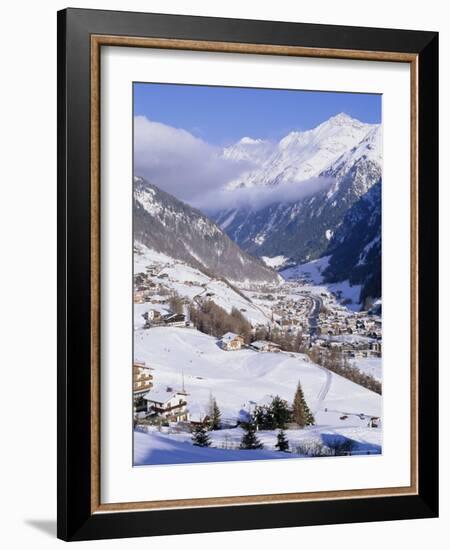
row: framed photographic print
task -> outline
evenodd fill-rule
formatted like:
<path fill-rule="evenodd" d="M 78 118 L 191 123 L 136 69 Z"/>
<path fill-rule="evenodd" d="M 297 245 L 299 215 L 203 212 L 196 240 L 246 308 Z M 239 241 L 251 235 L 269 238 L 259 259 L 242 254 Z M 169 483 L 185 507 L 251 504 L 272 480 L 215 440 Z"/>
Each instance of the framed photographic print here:
<path fill-rule="evenodd" d="M 363 28 L 91 10 L 67 9 L 58 13 L 58 204 L 59 208 L 58 537 L 75 540 L 431 517 L 438 514 L 437 273 L 438 35 L 433 32 Z"/>

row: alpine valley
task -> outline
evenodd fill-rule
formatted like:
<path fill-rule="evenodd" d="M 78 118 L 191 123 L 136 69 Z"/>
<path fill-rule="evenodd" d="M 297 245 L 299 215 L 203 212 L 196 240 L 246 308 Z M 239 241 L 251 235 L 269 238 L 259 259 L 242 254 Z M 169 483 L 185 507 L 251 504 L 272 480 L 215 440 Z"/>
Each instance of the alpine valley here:
<path fill-rule="evenodd" d="M 164 139 L 160 125 L 150 127 L 157 132 L 158 145 L 141 151 L 156 170 L 134 176 L 133 224 L 134 240 L 133 318 L 134 338 L 133 389 L 134 465 L 174 464 L 380 454 L 382 447 L 381 201 L 382 171 L 381 126 L 364 123 L 340 113 L 311 130 L 291 132 L 277 143 L 246 136 L 228 148 L 216 147 L 213 152 L 227 176 L 211 187 L 190 204 L 179 199 L 192 195 L 198 161 L 217 176 L 205 156 L 195 153 L 201 145 L 183 129 L 181 138 L 189 147 L 191 174 L 178 163 L 173 142 L 180 131 L 172 128 Z M 175 185 L 164 183 L 164 171 L 157 165 L 161 157 L 173 171 Z M 168 149 L 163 157 L 156 155 L 159 143 Z"/>
<path fill-rule="evenodd" d="M 261 140 L 244 139 L 223 151 L 226 157 L 238 159 L 250 159 L 256 166 L 228 184 L 227 190 L 230 194 L 237 191 L 255 189 L 255 196 L 271 187 L 271 203 L 256 208 L 249 202 L 242 206 L 217 210 L 213 218 L 244 251 L 264 259 L 267 264 L 280 269 L 306 263 L 322 257 L 328 257 L 327 265 L 322 272 L 324 283 L 347 281 L 352 285 L 362 285 L 357 301 L 363 306 L 366 299 L 376 299 L 381 297 L 381 216 L 382 146 L 380 125 L 363 123 L 342 113 L 331 118 L 314 129 L 303 132 L 291 132 L 272 147 Z M 299 190 L 299 200 L 289 200 L 294 187 Z M 305 196 L 301 196 L 301 187 L 305 188 Z M 277 189 L 281 198 L 277 201 Z M 282 198 L 287 194 L 288 200 Z"/>

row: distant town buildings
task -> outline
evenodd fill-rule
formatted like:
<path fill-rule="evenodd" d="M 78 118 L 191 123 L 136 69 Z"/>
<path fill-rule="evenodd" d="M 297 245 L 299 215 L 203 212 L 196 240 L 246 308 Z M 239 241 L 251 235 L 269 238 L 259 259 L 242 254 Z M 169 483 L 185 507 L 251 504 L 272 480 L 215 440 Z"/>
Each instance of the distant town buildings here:
<path fill-rule="evenodd" d="M 382 357 L 382 328 L 381 317 L 375 313 L 374 307 L 369 311 L 354 312 L 338 303 L 339 296 L 329 291 L 314 294 L 305 289 L 298 292 L 298 286 L 293 286 L 291 291 L 291 283 L 287 282 L 285 292 L 253 292 L 252 299 L 257 303 L 265 304 L 270 316 L 265 327 L 269 330 L 276 329 L 288 335 L 299 335 L 304 346 L 317 348 L 318 350 L 335 349 L 350 358 Z M 167 308 L 172 292 L 165 282 L 157 282 L 158 279 L 168 281 L 167 273 L 163 273 L 154 266 L 147 266 L 146 273 L 140 273 L 135 276 L 134 300 L 136 304 L 148 303 L 150 308 L 142 314 L 145 320 L 144 328 L 161 327 L 194 327 L 186 315 L 188 311 L 186 299 L 184 313 L 171 311 Z M 244 345 L 244 340 L 241 335 L 230 332 L 223 335 L 218 344 L 226 351 L 240 350 Z M 250 344 L 251 349 L 262 352 L 278 352 L 282 347 L 268 340 L 259 340 Z M 211 300 L 215 296 L 214 292 L 206 291 L 207 285 L 202 283 L 204 290 L 195 297 L 194 301 Z M 246 308 L 240 308 L 240 312 L 246 312 Z M 254 326 L 255 331 L 262 326 Z M 311 325 L 312 316 L 314 320 Z"/>

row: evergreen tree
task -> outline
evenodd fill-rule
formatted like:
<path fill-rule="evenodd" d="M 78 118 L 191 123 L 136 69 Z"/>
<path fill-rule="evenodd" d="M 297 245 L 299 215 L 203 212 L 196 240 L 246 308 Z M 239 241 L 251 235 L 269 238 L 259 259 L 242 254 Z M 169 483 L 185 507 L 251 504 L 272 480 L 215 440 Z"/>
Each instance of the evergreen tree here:
<path fill-rule="evenodd" d="M 253 420 L 255 424 L 257 429 L 264 429 L 266 424 L 266 407 L 257 405 L 259 406 L 256 406 L 253 415 Z"/>
<path fill-rule="evenodd" d="M 299 380 L 294 398 L 292 413 L 293 421 L 300 427 L 302 427 L 315 424 L 315 419 L 308 406 L 304 397 L 303 391 Z"/>
<path fill-rule="evenodd" d="M 284 429 L 291 418 L 291 412 L 288 405 L 287 401 L 283 400 L 277 394 L 273 399 L 270 407 L 274 421 L 274 427 L 277 428 Z"/>
<path fill-rule="evenodd" d="M 193 431 L 192 436 L 193 445 L 203 447 L 208 447 L 211 445 L 211 441 L 206 429 L 205 425 L 203 423 L 195 426 Z"/>
<path fill-rule="evenodd" d="M 280 430 L 277 435 L 277 442 L 275 446 L 280 452 L 285 452 L 289 451 L 289 443 L 283 430 Z"/>
<path fill-rule="evenodd" d="M 249 423 L 242 426 L 244 428 L 245 432 L 242 438 L 240 446 L 241 449 L 262 449 L 263 445 L 258 439 L 256 435 L 255 425 L 253 423 Z"/>
<path fill-rule="evenodd" d="M 271 406 L 261 405 L 256 407 L 253 416 L 253 421 L 257 429 L 274 430 L 277 426 L 274 416 L 273 411 Z"/>
<path fill-rule="evenodd" d="M 221 427 L 221 413 L 216 400 L 213 396 L 210 402 L 210 429 L 213 430 L 219 430 Z"/>

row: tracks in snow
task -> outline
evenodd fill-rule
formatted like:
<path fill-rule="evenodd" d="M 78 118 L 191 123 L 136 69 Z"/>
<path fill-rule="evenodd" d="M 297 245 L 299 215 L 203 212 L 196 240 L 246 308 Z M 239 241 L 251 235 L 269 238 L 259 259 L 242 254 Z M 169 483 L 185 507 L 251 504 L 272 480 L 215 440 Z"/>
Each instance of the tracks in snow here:
<path fill-rule="evenodd" d="M 333 376 L 331 371 L 319 365 L 315 365 L 325 373 L 326 377 L 325 381 L 323 385 L 320 389 L 317 395 L 317 403 L 315 408 L 312 414 L 316 414 L 319 410 L 328 393 L 331 386 Z"/>

